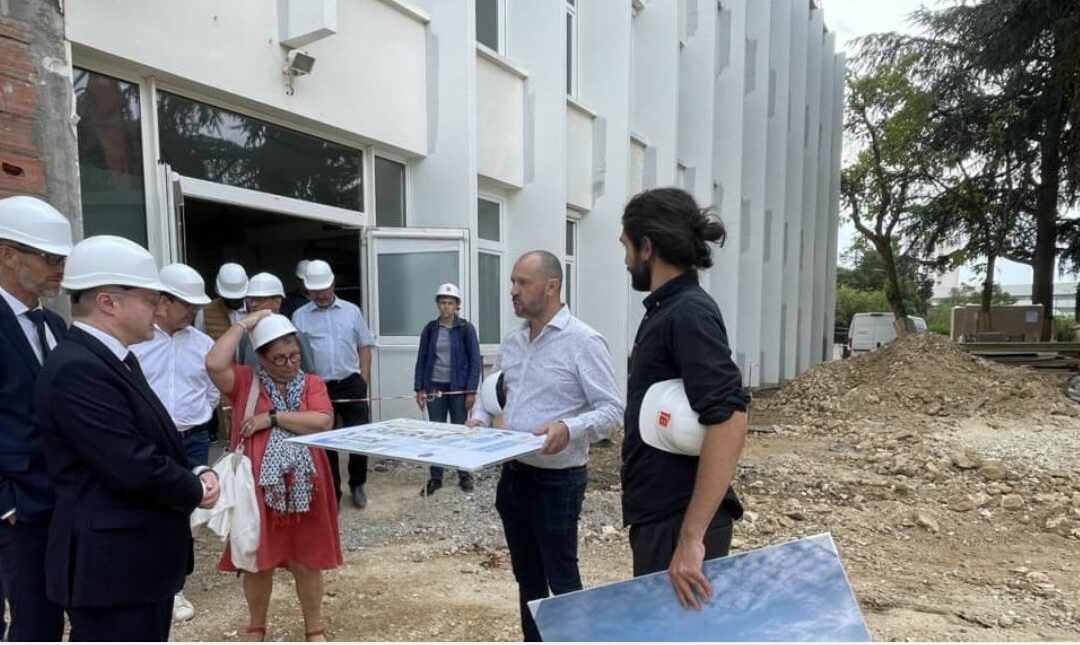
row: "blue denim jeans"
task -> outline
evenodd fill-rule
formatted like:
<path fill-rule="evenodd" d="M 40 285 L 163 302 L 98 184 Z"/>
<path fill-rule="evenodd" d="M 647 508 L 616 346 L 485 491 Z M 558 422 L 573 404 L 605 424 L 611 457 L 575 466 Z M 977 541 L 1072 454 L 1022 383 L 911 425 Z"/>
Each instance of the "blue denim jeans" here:
<path fill-rule="evenodd" d="M 577 528 L 587 483 L 587 471 L 585 466 L 562 469 L 541 469 L 514 461 L 504 464 L 497 491 L 496 507 L 502 521 L 514 575 L 518 585 L 522 629 L 525 641 L 541 641 L 540 634 L 527 605 L 529 601 L 569 592 L 582 589 L 577 556 L 578 539 Z"/>
<path fill-rule="evenodd" d="M 427 407 L 429 419 L 436 422 L 447 422 L 455 424 L 463 424 L 466 420 L 465 395 L 459 394 L 455 395 L 438 397 L 427 401 Z M 444 473 L 444 468 L 437 466 L 430 466 L 430 479 L 442 480 Z M 434 391 L 451 391 L 449 383 L 432 383 Z M 470 478 L 471 474 L 466 471 L 458 471 L 459 478 L 463 480 Z"/>

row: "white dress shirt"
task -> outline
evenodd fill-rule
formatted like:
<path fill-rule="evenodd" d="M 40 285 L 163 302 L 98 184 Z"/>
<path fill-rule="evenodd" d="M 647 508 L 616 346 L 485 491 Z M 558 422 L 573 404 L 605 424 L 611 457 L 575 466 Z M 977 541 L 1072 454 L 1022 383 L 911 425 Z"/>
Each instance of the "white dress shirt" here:
<path fill-rule="evenodd" d="M 39 363 L 44 363 L 39 337 L 34 324 L 26 315 L 30 310 L 27 306 L 0 286 L 0 294 L 8 304 L 20 325 Z M 50 327 L 46 323 L 45 328 L 46 340 L 51 351 L 56 346 L 57 340 L 54 336 Z M 42 309 L 40 302 L 36 309 Z"/>
<path fill-rule="evenodd" d="M 375 345 L 375 339 L 360 310 L 355 304 L 336 297 L 334 303 L 324 309 L 318 307 L 314 302 L 310 302 L 293 313 L 292 320 L 297 329 L 307 335 L 312 349 L 316 375 L 327 381 L 336 381 L 361 373 L 358 349 Z"/>
<path fill-rule="evenodd" d="M 607 343 L 601 335 L 576 317 L 564 306 L 531 342 L 528 322 L 509 333 L 500 346 L 494 369 L 502 371 L 507 393 L 504 415 L 505 427 L 510 430 L 531 432 L 549 423 L 561 421 L 569 428 L 570 441 L 564 450 L 554 455 L 533 454 L 519 458 L 521 462 L 537 467 L 558 469 L 586 465 L 590 443 L 607 438 L 612 430 L 621 426 L 624 409 L 624 396 L 616 380 Z M 479 404 L 472 409 L 472 417 L 489 426 L 492 418 Z"/>
<path fill-rule="evenodd" d="M 131 346 L 131 350 L 136 354 L 148 382 L 171 416 L 179 431 L 183 432 L 207 422 L 220 398 L 220 393 L 210 380 L 205 365 L 206 358 L 213 345 L 212 338 L 191 326 L 183 328 L 171 336 L 155 325 L 154 339 Z"/>

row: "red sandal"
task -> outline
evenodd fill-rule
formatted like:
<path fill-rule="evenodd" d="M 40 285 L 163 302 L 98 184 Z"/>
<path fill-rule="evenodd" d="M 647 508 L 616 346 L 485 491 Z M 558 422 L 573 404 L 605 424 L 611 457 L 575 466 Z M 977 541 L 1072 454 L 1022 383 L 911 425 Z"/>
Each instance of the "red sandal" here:
<path fill-rule="evenodd" d="M 318 629 L 306 632 L 305 635 L 305 639 L 309 641 L 314 637 L 321 636 L 325 637 L 327 628 L 323 627 Z"/>
<path fill-rule="evenodd" d="M 266 626 L 248 626 L 245 631 L 245 634 L 252 635 L 256 634 L 262 636 L 257 640 L 261 641 L 265 641 L 267 632 Z"/>

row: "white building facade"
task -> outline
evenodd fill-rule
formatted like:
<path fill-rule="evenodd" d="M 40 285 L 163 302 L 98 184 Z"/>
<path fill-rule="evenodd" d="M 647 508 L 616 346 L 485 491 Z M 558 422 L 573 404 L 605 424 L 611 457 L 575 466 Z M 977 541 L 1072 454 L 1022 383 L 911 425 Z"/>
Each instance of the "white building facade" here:
<path fill-rule="evenodd" d="M 834 301 L 844 61 L 819 9 L 808 0 L 200 0 L 84 0 L 66 3 L 64 22 L 71 55 L 67 65 L 75 95 L 84 235 L 114 232 L 146 244 L 161 262 L 187 261 L 211 280 L 219 263 L 230 260 L 289 279 L 298 259 L 321 257 L 335 266 L 341 295 L 360 303 L 377 337 L 373 395 L 409 393 L 419 332 L 434 315 L 433 290 L 442 282 L 458 282 L 465 295 L 462 314 L 476 324 L 487 356 L 516 321 L 508 293 L 512 260 L 531 249 L 548 249 L 566 260 L 566 299 L 576 314 L 605 335 L 623 379 L 644 295 L 631 292 L 618 237 L 626 199 L 644 188 L 679 185 L 718 211 L 729 237 L 701 281 L 720 304 L 746 385 L 779 384 L 831 355 Z M 417 413 L 407 399 L 374 407 L 382 418 Z"/>

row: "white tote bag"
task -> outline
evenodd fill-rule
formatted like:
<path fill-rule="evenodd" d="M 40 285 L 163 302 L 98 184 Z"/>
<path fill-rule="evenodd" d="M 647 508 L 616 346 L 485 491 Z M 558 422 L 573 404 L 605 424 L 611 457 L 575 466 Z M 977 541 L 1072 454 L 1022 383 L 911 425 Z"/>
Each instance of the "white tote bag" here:
<path fill-rule="evenodd" d="M 191 516 L 191 527 L 205 523 L 210 530 L 229 542 L 231 559 L 234 565 L 241 570 L 256 572 L 257 551 L 260 540 L 260 517 L 251 460 L 244 453 L 244 439 L 241 440 L 235 451 L 225 453 L 213 466 L 218 475 L 221 488 L 219 500 L 212 509 L 197 509 Z M 243 419 L 252 416 L 258 396 L 259 381 L 257 377 L 252 383 Z"/>

